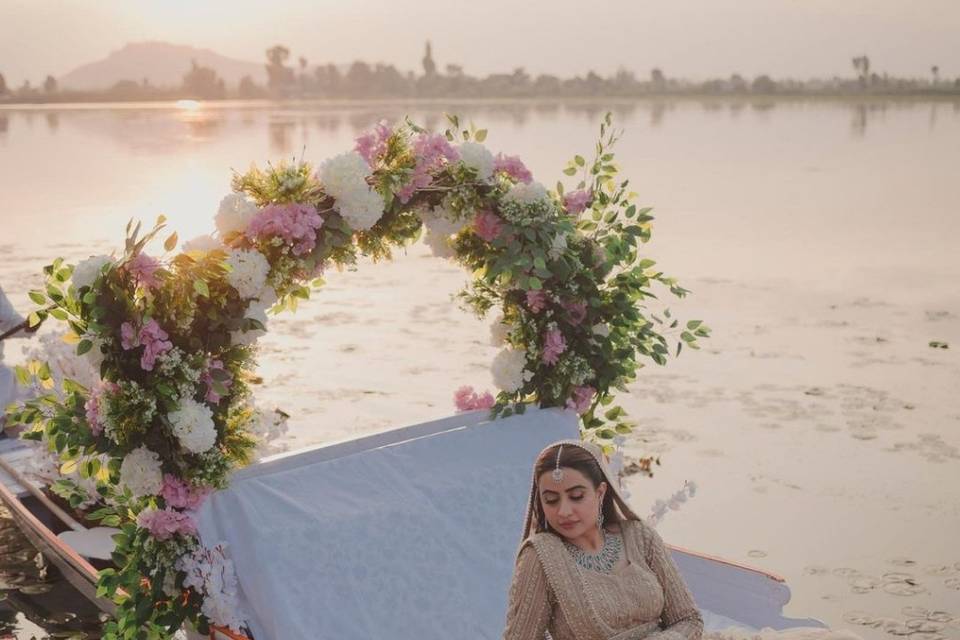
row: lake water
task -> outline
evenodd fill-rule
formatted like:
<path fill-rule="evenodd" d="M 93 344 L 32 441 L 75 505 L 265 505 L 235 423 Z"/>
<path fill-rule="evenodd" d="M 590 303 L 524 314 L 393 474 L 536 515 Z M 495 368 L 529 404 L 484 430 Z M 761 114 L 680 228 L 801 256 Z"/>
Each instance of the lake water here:
<path fill-rule="evenodd" d="M 710 351 L 693 354 L 644 379 L 628 409 L 647 426 L 631 452 L 658 451 L 673 465 L 642 486 L 647 503 L 672 492 L 685 477 L 697 476 L 701 494 L 662 526 L 668 540 L 784 574 L 794 591 L 793 615 L 818 617 L 840 627 L 859 608 L 903 619 L 880 598 L 858 601 L 813 581 L 861 561 L 863 572 L 882 573 L 890 560 L 924 547 L 930 566 L 960 563 L 954 543 L 960 532 L 957 492 L 960 457 L 947 454 L 960 443 L 957 402 L 960 292 L 960 102 L 758 102 L 709 99 L 662 102 L 498 103 L 264 103 L 95 105 L 0 109 L 0 283 L 21 312 L 31 307 L 26 291 L 39 285 L 41 268 L 58 255 L 74 260 L 119 247 L 128 218 L 151 221 L 162 212 L 183 240 L 212 230 L 217 203 L 228 191 L 232 169 L 301 157 L 314 163 L 351 148 L 353 139 L 382 117 L 393 121 L 406 115 L 427 128 L 444 129 L 446 111 L 489 129 L 488 148 L 522 157 L 537 179 L 552 187 L 573 154 L 590 155 L 605 110 L 625 132 L 616 150 L 622 171 L 657 218 L 648 254 L 695 293 L 677 306 L 689 317 L 703 317 L 718 333 Z M 328 286 L 295 317 L 273 319 L 260 364 L 265 383 L 260 396 L 293 414 L 287 446 L 307 445 L 449 414 L 451 391 L 462 383 L 488 387 L 485 325 L 449 304 L 463 274 L 417 247 L 393 264 L 363 265 L 358 273 L 332 274 Z M 737 527 L 706 532 L 700 525 L 719 517 L 747 518 L 761 510 L 775 518 L 798 503 L 786 468 L 802 477 L 811 467 L 784 460 L 783 452 L 806 446 L 817 452 L 820 474 L 804 503 L 832 521 L 864 502 L 863 529 L 822 567 L 814 562 L 826 539 L 773 550 L 784 531 L 759 528 L 748 544 Z M 880 412 L 897 392 L 926 400 L 923 429 L 946 447 L 937 460 L 884 458 L 901 435 L 881 431 L 893 418 L 861 424 L 860 404 Z M 730 401 L 746 412 L 739 431 L 724 434 L 707 425 L 718 402 Z M 899 602 L 941 610 L 959 593 L 942 580 L 924 599 Z M 818 395 L 770 387 L 775 382 L 827 388 L 820 414 L 796 405 Z M 897 529 L 901 547 L 877 532 L 892 518 L 910 521 L 933 538 Z M 783 476 L 772 479 L 750 466 L 774 457 Z M 790 419 L 819 428 L 802 436 L 779 427 Z M 952 337 L 951 350 L 932 353 L 927 339 Z M 867 476 L 897 477 L 880 492 Z M 722 484 L 724 497 L 710 497 L 711 478 Z M 888 638 L 880 629 L 856 627 L 856 633 Z M 869 349 L 890 347 L 882 363 Z M 0 614 L 17 606 L 11 599 L 0 603 Z M 18 361 L 14 346 L 6 347 L 7 361 Z M 880 438 L 859 436 L 876 426 Z M 945 637 L 960 637 L 955 625 Z"/>

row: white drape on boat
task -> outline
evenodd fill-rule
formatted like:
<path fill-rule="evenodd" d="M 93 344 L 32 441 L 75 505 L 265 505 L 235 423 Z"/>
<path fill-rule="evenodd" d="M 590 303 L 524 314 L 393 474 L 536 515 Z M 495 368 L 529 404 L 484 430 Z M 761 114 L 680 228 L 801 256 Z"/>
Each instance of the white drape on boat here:
<path fill-rule="evenodd" d="M 515 554 L 521 533 L 532 464 L 537 453 L 551 441 L 578 437 L 578 419 L 572 412 L 533 409 L 522 415 L 489 422 L 486 412 L 473 412 L 346 442 L 276 457 L 236 473 L 228 490 L 216 493 L 205 504 L 197 521 L 204 546 L 226 542 L 240 582 L 241 602 L 256 640 L 275 640 L 296 638 L 421 640 L 458 638 L 497 639 L 502 633 Z"/>

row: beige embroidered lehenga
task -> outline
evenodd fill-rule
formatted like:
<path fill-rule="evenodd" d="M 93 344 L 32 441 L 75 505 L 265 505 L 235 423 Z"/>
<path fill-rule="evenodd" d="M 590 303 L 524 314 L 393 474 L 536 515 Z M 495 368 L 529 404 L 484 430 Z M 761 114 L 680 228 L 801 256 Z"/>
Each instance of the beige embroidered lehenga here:
<path fill-rule="evenodd" d="M 608 574 L 579 567 L 558 535 L 548 532 L 531 533 L 539 529 L 532 501 L 538 499 L 534 477 L 522 545 L 519 550 L 511 589 L 504 640 L 542 640 L 548 630 L 553 640 L 699 640 L 704 632 L 702 617 L 660 536 L 654 529 L 640 520 L 619 494 L 598 447 L 577 441 L 563 441 L 587 449 L 599 462 L 623 519 L 620 533 L 623 537 L 623 547 L 628 563 Z"/>

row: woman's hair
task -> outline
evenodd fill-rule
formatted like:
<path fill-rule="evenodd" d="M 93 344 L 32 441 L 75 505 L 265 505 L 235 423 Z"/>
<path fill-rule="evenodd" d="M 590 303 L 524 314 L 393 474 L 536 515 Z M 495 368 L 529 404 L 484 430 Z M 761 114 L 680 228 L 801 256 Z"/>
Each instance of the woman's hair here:
<path fill-rule="evenodd" d="M 566 444 L 551 446 L 543 451 L 537 459 L 534 466 L 534 476 L 537 489 L 534 499 L 534 508 L 536 512 L 536 520 L 538 524 L 535 532 L 545 531 L 546 519 L 543 511 L 539 489 L 539 480 L 543 473 L 554 471 L 557 466 L 557 448 L 563 446 L 558 464 L 562 468 L 570 468 L 580 472 L 589 480 L 595 490 L 603 482 L 608 481 L 596 460 L 590 452 L 579 446 Z M 614 503 L 614 493 L 609 486 L 604 495 L 602 509 L 605 523 L 616 522 L 621 522 L 623 519 Z"/>

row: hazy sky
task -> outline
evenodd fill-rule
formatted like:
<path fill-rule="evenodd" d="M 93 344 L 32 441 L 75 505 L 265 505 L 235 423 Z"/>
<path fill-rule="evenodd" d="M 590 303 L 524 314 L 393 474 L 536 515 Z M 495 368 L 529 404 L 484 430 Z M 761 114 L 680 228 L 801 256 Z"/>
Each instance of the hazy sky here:
<path fill-rule="evenodd" d="M 260 61 L 266 48 L 279 42 L 310 61 L 344 63 L 359 59 L 394 63 L 403 70 L 419 69 L 424 40 L 431 39 L 438 64 L 460 63 L 468 73 L 479 75 L 523 66 L 531 73 L 582 74 L 592 69 L 607 74 L 622 66 L 644 76 L 656 65 L 669 75 L 696 78 L 767 73 L 777 77 L 852 75 L 851 56 L 867 53 L 877 71 L 928 77 L 931 65 L 938 64 L 942 78 L 960 76 L 960 0 L 554 0 L 539 2 L 527 0 L 277 0 L 273 2 L 233 0 L 0 0 L 0 70 L 9 85 L 18 86 L 26 77 L 37 85 L 47 74 L 62 75 L 80 64 L 100 59 L 130 41 L 159 40 L 208 48 L 231 57 Z"/>

